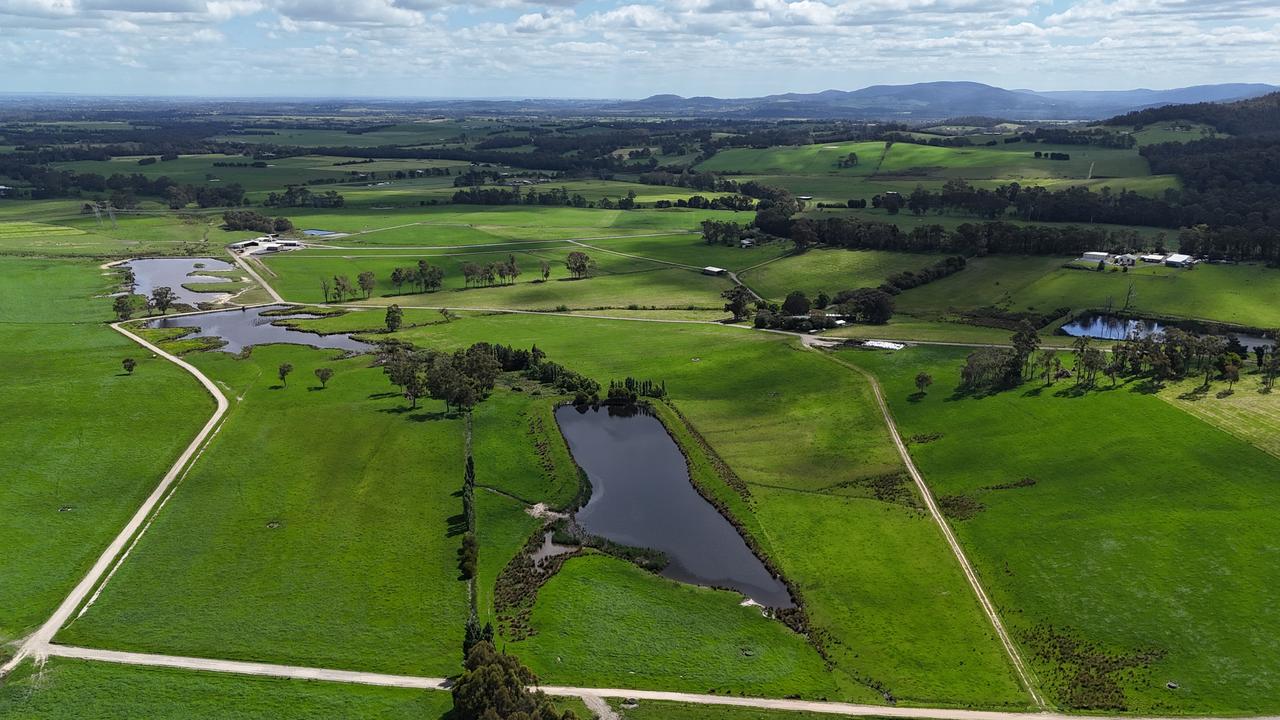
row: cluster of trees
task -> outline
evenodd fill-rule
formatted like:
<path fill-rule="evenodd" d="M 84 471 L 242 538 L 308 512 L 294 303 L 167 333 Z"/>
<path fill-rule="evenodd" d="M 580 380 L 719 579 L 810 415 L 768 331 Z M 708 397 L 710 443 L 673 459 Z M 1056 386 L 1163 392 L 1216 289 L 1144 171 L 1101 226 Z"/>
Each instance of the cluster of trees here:
<path fill-rule="evenodd" d="M 657 208 L 682 207 L 701 209 L 744 211 L 754 210 L 756 203 L 752 198 L 740 195 L 728 195 L 709 199 L 700 195 L 695 195 L 686 199 L 680 198 L 673 202 L 668 200 L 657 200 L 653 206 Z"/>
<path fill-rule="evenodd" d="M 638 379 L 627 377 L 621 381 L 611 381 L 606 395 L 606 404 L 617 405 L 635 405 L 641 397 L 660 399 L 667 395 L 665 382 L 656 382 L 646 379 Z"/>
<path fill-rule="evenodd" d="M 326 208 L 342 208 L 345 203 L 345 197 L 332 190 L 321 193 L 314 193 L 304 186 L 289 185 L 283 193 L 270 192 L 263 202 L 264 207 L 303 207 Z"/>
<path fill-rule="evenodd" d="M 1021 133 L 1016 139 L 1027 142 L 1039 142 L 1060 145 L 1084 145 L 1107 148 L 1128 149 L 1136 146 L 1136 138 L 1129 133 L 1113 131 L 1101 128 L 1075 129 L 1060 127 L 1038 127 L 1034 131 Z"/>
<path fill-rule="evenodd" d="M 466 649 L 464 670 L 452 687 L 453 709 L 451 716 L 459 720 L 577 720 L 577 716 L 569 709 L 561 713 L 556 709 L 550 698 L 540 691 L 534 692 L 528 688 L 537 684 L 537 676 L 515 656 L 499 652 L 492 646 L 492 628 L 487 638 L 482 633 L 467 633 L 466 640 L 470 644 Z"/>
<path fill-rule="evenodd" d="M 638 182 L 650 185 L 683 187 L 698 190 L 716 192 L 738 192 L 738 182 L 722 178 L 714 172 L 699 172 L 695 170 L 684 170 L 678 173 L 663 171 L 656 171 L 639 174 Z"/>
<path fill-rule="evenodd" d="M 777 235 L 790 238 L 800 252 L 818 244 L 835 247 L 945 253 L 971 256 L 998 253 L 1041 255 L 1054 254 L 1071 254 L 1100 249 L 1127 249 L 1135 246 L 1136 236 L 1130 231 L 1109 231 L 1097 228 L 1068 226 L 1016 225 L 1004 222 L 964 223 L 952 230 L 936 224 L 920 226 L 906 232 L 894 224 L 855 218 L 829 217 L 820 219 L 801 218 L 771 225 Z"/>
<path fill-rule="evenodd" d="M 894 307 L 892 295 L 881 288 L 859 288 L 839 292 L 833 299 L 821 292 L 811 301 L 803 291 L 796 290 L 789 293 L 782 304 L 756 302 L 755 327 L 804 332 L 816 329 L 829 329 L 836 326 L 836 319 L 843 318 L 850 321 L 868 324 L 885 324 L 892 318 Z"/>
<path fill-rule="evenodd" d="M 967 263 L 963 256 L 950 256 L 918 271 L 901 271 L 890 276 L 878 288 L 888 293 L 895 295 L 903 291 L 923 285 L 953 274 L 965 268 Z"/>
<path fill-rule="evenodd" d="M 371 271 L 363 271 L 357 276 L 357 280 L 353 283 L 347 275 L 338 275 L 331 278 L 321 277 L 320 284 L 325 302 L 332 302 L 339 303 L 353 297 L 362 296 L 366 299 L 370 297 L 376 286 L 375 274 Z"/>
<path fill-rule="evenodd" d="M 452 197 L 452 202 L 458 204 L 509 205 L 519 205 L 566 206 L 584 208 L 593 205 L 580 194 L 569 195 L 565 188 L 555 188 L 544 191 L 531 188 L 524 193 L 518 188 L 494 187 L 469 187 L 455 192 Z"/>
<path fill-rule="evenodd" d="M 273 218 L 251 210 L 230 210 L 223 213 L 223 223 L 226 230 L 250 230 L 265 233 L 276 233 L 287 232 L 293 229 L 294 225 L 288 218 L 282 217 Z"/>
<path fill-rule="evenodd" d="M 442 285 L 444 274 L 443 268 L 432 265 L 425 260 L 419 260 L 416 266 L 394 268 L 390 276 L 390 280 L 397 293 L 401 292 L 403 286 L 408 284 L 417 288 L 419 292 L 432 292 L 439 289 Z"/>
<path fill-rule="evenodd" d="M 452 408 L 468 409 L 487 396 L 503 368 L 489 345 L 482 343 L 451 353 L 418 349 L 404 343 L 390 342 L 383 345 L 378 360 L 389 380 L 416 409 L 418 398 L 429 397 L 443 401 L 447 411 Z"/>
<path fill-rule="evenodd" d="M 1070 160 L 1070 155 L 1067 153 L 1034 151 L 1034 157 L 1038 159 L 1062 160 L 1063 161 Z"/>
<path fill-rule="evenodd" d="M 486 287 L 498 284 L 507 284 L 514 283 L 522 272 L 514 256 L 510 254 L 506 260 L 492 262 L 485 264 L 465 263 L 461 266 L 465 287 Z"/>
<path fill-rule="evenodd" d="M 880 196 L 880 201 L 873 200 L 873 205 L 887 208 L 892 215 L 902 206 L 919 217 L 931 211 L 961 213 L 987 219 L 996 219 L 1010 213 L 1026 221 L 1136 224 L 1163 227 L 1177 227 L 1178 207 L 1167 200 L 1143 195 L 1127 190 L 1116 192 L 1104 187 L 1098 193 L 1080 185 L 1056 191 L 1037 186 L 1024 187 L 1015 182 L 992 189 L 975 188 L 963 179 L 952 179 L 936 192 L 918 186 L 896 207 L 887 202 L 889 196 Z"/>
<path fill-rule="evenodd" d="M 1114 385 L 1120 377 L 1146 376 L 1160 382 L 1203 375 L 1206 388 L 1216 375 L 1234 386 L 1249 361 L 1250 352 L 1235 339 L 1211 335 L 1200 336 L 1175 328 L 1167 328 L 1162 334 L 1138 333 L 1132 339 L 1116 342 L 1108 354 L 1089 337 L 1076 337 L 1069 354 L 1073 361 L 1069 370 L 1064 361 L 1065 354 L 1053 348 L 1037 351 L 1041 342 L 1033 326 L 1024 322 L 1011 338 L 1011 348 L 982 348 L 970 353 L 960 373 L 960 386 L 967 390 L 997 390 L 1015 386 L 1029 379 L 1038 378 L 1048 386 L 1063 378 L 1072 378 L 1077 387 L 1094 388 L 1103 375 Z M 1253 349 L 1254 362 L 1264 390 L 1270 390 L 1280 372 L 1280 356 L 1275 349 L 1260 345 Z"/>
<path fill-rule="evenodd" d="M 178 299 L 177 295 L 169 286 L 155 287 L 145 301 L 145 306 L 148 312 L 158 311 L 162 315 L 177 303 Z M 112 304 L 113 311 L 118 320 L 127 320 L 131 318 L 137 309 L 136 297 L 132 292 L 132 280 L 128 281 L 129 291 L 114 298 Z"/>
<path fill-rule="evenodd" d="M 701 221 L 701 227 L 704 241 L 708 244 L 735 247 L 739 245 L 741 240 L 752 236 L 754 232 L 750 226 L 729 221 L 709 220 Z"/>

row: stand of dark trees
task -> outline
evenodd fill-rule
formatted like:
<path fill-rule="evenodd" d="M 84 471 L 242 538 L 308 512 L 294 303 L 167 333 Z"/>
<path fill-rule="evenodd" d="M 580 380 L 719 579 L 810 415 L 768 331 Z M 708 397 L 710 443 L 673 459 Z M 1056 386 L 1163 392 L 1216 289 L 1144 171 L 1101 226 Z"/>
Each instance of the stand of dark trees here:
<path fill-rule="evenodd" d="M 345 203 L 345 198 L 336 192 L 331 190 L 320 193 L 314 193 L 304 186 L 289 185 L 284 193 L 271 192 L 263 202 L 265 207 L 303 207 L 326 208 L 342 208 Z"/>
<path fill-rule="evenodd" d="M 951 231 L 937 224 L 917 227 L 907 232 L 891 223 L 842 217 L 831 217 L 823 219 L 789 219 L 781 234 L 806 247 L 819 244 L 834 247 L 944 253 L 967 256 L 979 256 L 991 253 L 1038 255 L 1063 255 L 1081 253 L 1090 250 L 1129 249 L 1136 236 L 1130 231 L 1109 231 L 1095 228 L 1071 226 L 1022 226 L 1004 222 L 966 223 Z"/>
<path fill-rule="evenodd" d="M 591 204 L 581 194 L 570 195 L 565 188 L 554 188 L 544 191 L 531 188 L 523 193 L 517 188 L 495 187 L 471 187 L 456 191 L 452 197 L 452 202 L 458 204 L 513 205 L 517 204 L 583 207 L 587 207 Z"/>
<path fill-rule="evenodd" d="M 223 213 L 224 227 L 228 230 L 250 230 L 265 233 L 275 233 L 286 232 L 293 229 L 293 224 L 288 218 L 280 217 L 273 218 L 251 210 L 230 210 Z"/>

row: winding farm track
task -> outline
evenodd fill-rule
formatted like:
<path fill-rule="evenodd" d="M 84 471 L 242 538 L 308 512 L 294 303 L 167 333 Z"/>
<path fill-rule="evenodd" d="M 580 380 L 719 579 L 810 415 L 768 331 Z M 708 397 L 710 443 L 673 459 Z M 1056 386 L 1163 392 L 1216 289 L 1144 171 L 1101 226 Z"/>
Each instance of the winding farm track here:
<path fill-rule="evenodd" d="M 68 620 L 110 570 L 155 509 L 162 501 L 183 470 L 216 430 L 229 407 L 229 403 L 216 384 L 192 365 L 154 345 L 123 327 L 121 323 L 114 323 L 111 327 L 155 354 L 177 365 L 191 374 L 199 381 L 215 400 L 216 410 L 125 526 L 103 552 L 87 573 L 44 624 L 22 642 L 14 656 L 0 668 L 0 678 L 4 677 L 26 658 L 33 657 L 39 660 L 49 654 L 50 643 L 57 632 Z"/>
<path fill-rule="evenodd" d="M 215 412 L 82 580 L 41 627 L 21 643 L 15 656 L 0 667 L 0 681 L 29 657 L 40 662 L 50 656 L 138 666 L 164 667 L 206 672 L 428 690 L 449 690 L 449 679 L 217 659 L 126 652 L 54 644 L 51 639 L 119 563 L 146 524 L 217 429 L 230 405 L 215 383 L 189 363 L 161 349 L 116 323 L 111 327 L 148 350 L 190 372 L 216 400 Z M 624 698 L 714 706 L 730 706 L 848 716 L 948 720 L 1079 720 L 1080 716 L 1049 712 L 1031 675 L 959 543 L 942 514 L 902 440 L 876 377 L 862 368 L 827 353 L 829 359 L 866 377 L 902 460 L 1000 640 L 1026 690 L 1040 710 L 1036 712 L 987 711 L 950 708 L 882 706 L 825 701 L 734 696 L 632 689 L 543 686 L 539 689 L 556 696 L 580 698 L 602 720 L 618 720 L 605 698 Z M 451 308 L 478 311 L 679 324 L 722 325 L 711 321 L 616 317 L 489 308 Z M 278 303 L 287 303 L 248 263 L 235 259 Z M 774 330 L 768 332 L 798 338 L 805 347 L 816 349 L 815 336 Z M 1162 718 L 1089 716 L 1093 720 L 1167 720 Z M 973 346 L 965 343 L 916 342 L 923 344 Z M 1258 716 L 1252 720 L 1280 720 L 1280 716 Z"/>

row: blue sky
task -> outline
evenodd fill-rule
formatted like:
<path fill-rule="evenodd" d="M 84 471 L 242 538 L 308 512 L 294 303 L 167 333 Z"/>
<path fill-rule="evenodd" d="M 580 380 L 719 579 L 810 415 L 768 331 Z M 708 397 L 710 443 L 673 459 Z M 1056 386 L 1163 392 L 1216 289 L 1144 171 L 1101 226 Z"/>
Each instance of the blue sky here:
<path fill-rule="evenodd" d="M 1280 2 L 1251 0 L 657 0 L 640 4 L 621 0 L 474 0 L 460 3 L 443 0 L 0 0 L 0 91 L 129 94 L 464 97 L 641 97 L 656 93 L 731 97 L 936 80 L 974 80 L 1012 88 L 1053 89 L 1163 88 L 1215 82 L 1280 82 Z"/>

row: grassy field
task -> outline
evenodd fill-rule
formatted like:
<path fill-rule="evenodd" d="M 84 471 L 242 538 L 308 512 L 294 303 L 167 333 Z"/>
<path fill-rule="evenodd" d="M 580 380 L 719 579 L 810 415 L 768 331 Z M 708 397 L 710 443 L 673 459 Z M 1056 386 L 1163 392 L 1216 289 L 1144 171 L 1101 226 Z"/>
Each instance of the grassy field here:
<path fill-rule="evenodd" d="M 1280 458 L 1280 395 L 1270 392 L 1262 393 L 1260 377 L 1255 371 L 1242 375 L 1241 380 L 1229 394 L 1223 394 L 1229 389 L 1217 384 L 1207 389 L 1202 386 L 1202 379 L 1194 379 L 1168 385 L 1159 392 L 1159 397 L 1203 420 L 1232 434 L 1275 456 Z M 1251 357 L 1248 365 L 1256 370 Z"/>
<path fill-rule="evenodd" d="M 481 340 L 544 348 L 552 358 L 604 381 L 627 375 L 665 381 L 676 405 L 740 477 L 752 487 L 750 527 L 758 527 L 757 540 L 797 585 L 818 627 L 831 638 L 841 674 L 881 682 L 902 702 L 986 703 L 1017 706 L 1025 704 L 986 625 L 938 535 L 917 512 L 870 498 L 866 482 L 901 469 L 865 383 L 856 375 L 817 354 L 795 348 L 789 340 L 717 326 L 675 326 L 556 317 L 501 315 L 465 318 L 448 324 L 419 327 L 399 334 L 427 347 L 457 347 Z M 839 574 L 802 558 L 799 543 L 813 544 L 807 529 L 817 516 L 837 526 L 855 525 L 826 552 L 843 568 Z M 569 661 L 576 651 L 560 633 L 540 632 L 536 657 Z M 905 561 L 898 552 L 910 552 L 914 575 L 922 583 L 954 592 L 919 594 L 913 584 L 873 582 L 870 578 L 892 578 Z M 538 665 L 550 681 L 579 676 L 587 669 Z M 857 524 L 875 517 L 875 531 L 863 536 Z M 717 647 L 713 629 L 706 628 L 705 647 Z M 709 667 L 722 667 L 723 657 L 701 657 Z M 578 601 L 599 608 L 598 599 L 586 594 Z M 896 609 L 874 622 L 875 608 Z M 931 621 L 926 636 L 906 640 Z"/>
<path fill-rule="evenodd" d="M 287 300 L 298 302 L 320 302 L 323 298 L 320 280 L 343 274 L 353 279 L 362 271 L 374 271 L 377 284 L 371 303 L 482 308 L 553 309 L 562 306 L 573 308 L 625 307 L 630 305 L 668 307 L 718 307 L 723 304 L 719 294 L 731 284 L 728 279 L 703 275 L 699 271 L 568 245 L 527 250 L 515 245 L 500 252 L 472 252 L 411 255 L 385 253 L 336 255 L 301 251 L 267 257 L 265 262 L 272 275 L 268 280 Z M 415 266 L 420 258 L 445 270 L 443 291 L 416 295 L 407 285 L 399 296 L 389 279 L 396 266 Z M 514 255 L 523 273 L 514 284 L 466 288 L 462 267 L 465 263 L 484 264 L 504 261 Z M 574 250 L 586 252 L 595 264 L 590 278 L 573 279 L 565 266 L 565 258 Z M 542 283 L 538 266 L 545 260 L 551 267 L 551 277 Z"/>
<path fill-rule="evenodd" d="M 893 176 L 880 175 L 806 174 L 788 175 L 755 173 L 734 178 L 740 181 L 755 180 L 768 185 L 782 187 L 798 195 L 811 195 L 815 202 L 842 203 L 849 199 L 863 199 L 869 202 L 874 195 L 892 191 L 907 195 L 918 186 L 938 193 L 949 178 L 934 174 L 901 175 Z M 1036 186 L 1057 190 L 1080 186 L 1096 191 L 1108 186 L 1115 190 L 1124 189 L 1147 195 L 1158 195 L 1167 189 L 1180 187 L 1180 181 L 1174 175 L 1146 175 L 1120 178 L 1096 177 L 1092 179 L 1052 177 L 1031 177 L 1017 179 L 1023 187 Z M 975 187 L 992 189 L 1009 184 L 1012 178 L 990 177 L 965 178 Z"/>
<path fill-rule="evenodd" d="M 96 720 L 125 720 L 142 717 L 151 720 L 219 720 L 232 717 L 244 720 L 297 720 L 326 718 L 432 720 L 445 717 L 452 705 L 449 693 L 286 680 L 130 666 L 53 658 L 40 672 L 26 664 L 0 687 L 0 716 L 16 720 L 68 720 L 92 717 Z"/>
<path fill-rule="evenodd" d="M 792 290 L 803 290 L 812 300 L 819 291 L 826 291 L 831 297 L 841 290 L 878 286 L 890 276 L 903 271 L 917 271 L 931 265 L 943 256 L 939 255 L 870 250 L 847 250 L 838 248 L 812 250 L 801 255 L 785 257 L 740 274 L 740 279 L 763 297 L 779 302 Z"/>
<path fill-rule="evenodd" d="M 625 707 L 622 701 L 615 700 L 610 703 L 622 720 L 833 720 L 837 717 L 847 718 L 850 716 L 837 716 L 829 714 L 726 706 L 694 705 L 650 700 L 641 701 L 634 707 Z"/>
<path fill-rule="evenodd" d="M 1095 309 L 1123 307 L 1131 284 L 1134 291 L 1132 312 L 1213 320 L 1263 328 L 1280 327 L 1280 273 L 1259 265 L 1201 265 L 1191 270 L 1152 266 L 1139 267 L 1128 273 L 1064 269 L 1062 265 L 1071 258 L 995 256 L 973 259 L 962 272 L 903 293 L 896 298 L 899 311 L 923 317 L 943 315 L 954 311 L 994 305 L 1016 311 L 1045 311 L 1060 307 Z"/>
<path fill-rule="evenodd" d="M 246 361 L 222 352 L 189 356 L 233 395 L 233 407 L 223 428 L 93 607 L 59 634 L 62 641 L 121 649 L 430 675 L 450 674 L 458 669 L 462 628 L 467 612 L 467 593 L 456 566 L 463 443 L 461 420 L 442 418 L 435 403 L 411 412 L 367 358 L 339 361 L 333 353 L 292 346 L 261 346 Z M 324 365 L 336 371 L 326 390 L 320 390 L 312 369 Z M 280 387 L 275 368 L 286 360 L 297 368 L 286 387 Z"/>
<path fill-rule="evenodd" d="M 1136 151 L 1080 146 L 1063 146 L 1023 143 L 985 147 L 952 148 L 906 143 L 861 142 L 818 145 L 782 146 L 763 149 L 734 149 L 722 151 L 697 166 L 700 170 L 731 171 L 752 174 L 783 175 L 811 175 L 834 174 L 842 176 L 908 179 L 919 177 L 1016 180 L 1064 178 L 1076 179 L 1141 177 L 1151 175 L 1146 162 Z M 1069 153 L 1071 160 L 1061 161 L 1034 157 L 1035 151 Z M 851 152 L 858 154 L 858 165 L 840 169 L 837 162 Z"/>
<path fill-rule="evenodd" d="M 793 692 L 808 697 L 850 694 L 868 699 L 875 697 L 825 669 L 820 657 L 802 638 L 778 622 L 763 622 L 758 609 L 741 605 L 741 595 L 696 587 L 652 576 L 630 564 L 597 553 L 570 559 L 556 576 L 541 589 L 530 623 L 539 633 L 530 639 L 507 645 L 541 676 L 581 685 L 602 687 L 681 688 L 693 691 L 776 696 Z"/>
<path fill-rule="evenodd" d="M 952 394 L 965 350 L 918 348 L 895 353 L 850 351 L 845 356 L 879 375 L 904 437 L 924 437 L 910 446 L 914 458 L 938 497 L 963 497 L 972 517 L 951 521 L 994 600 L 1055 703 L 1082 708 L 1124 708 L 1146 714 L 1265 713 L 1280 708 L 1274 689 L 1280 681 L 1280 604 L 1275 602 L 1280 573 L 1272 559 L 1280 552 L 1274 479 L 1280 476 L 1280 460 L 1129 385 L 1082 394 L 1071 392 L 1068 380 L 1048 389 L 1033 385 L 981 398 Z M 932 374 L 936 383 L 922 399 L 915 395 L 914 376 L 922 370 Z"/>
<path fill-rule="evenodd" d="M 7 482 L 0 484 L 0 546 L 11 550 L 0 554 L 0 645 L 22 635 L 42 622 L 80 578 L 145 498 L 213 410 L 213 403 L 192 377 L 171 364 L 153 357 L 102 323 L 109 317 L 109 301 L 92 297 L 107 290 L 110 281 L 93 263 L 0 257 L 0 340 L 0 404 L 6 409 L 5 431 L 0 438 L 0 464 L 9 469 Z M 122 373 L 121 359 L 135 357 L 139 364 L 133 375 Z"/>

